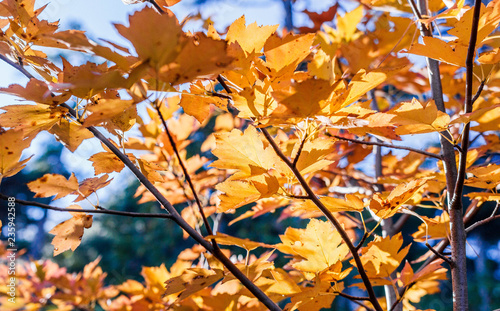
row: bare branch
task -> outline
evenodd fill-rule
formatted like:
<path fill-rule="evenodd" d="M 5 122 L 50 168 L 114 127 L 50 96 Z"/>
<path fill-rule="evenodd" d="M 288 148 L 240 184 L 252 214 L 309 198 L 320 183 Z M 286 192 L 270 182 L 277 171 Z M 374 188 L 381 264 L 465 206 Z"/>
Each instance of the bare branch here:
<path fill-rule="evenodd" d="M 412 152 L 418 153 L 429 157 L 435 158 L 439 160 L 443 160 L 441 156 L 433 153 L 406 146 L 399 146 L 385 143 L 378 141 L 365 141 L 353 139 L 348 138 L 336 135 L 331 136 L 337 139 L 346 141 L 359 144 L 377 146 L 385 147 L 395 149 L 406 150 Z"/>
<path fill-rule="evenodd" d="M 99 209 L 84 209 L 64 208 L 56 207 L 38 202 L 34 201 L 28 201 L 15 198 L 15 202 L 22 205 L 29 206 L 34 206 L 39 207 L 45 209 L 64 212 L 92 213 L 93 214 L 105 214 L 121 216 L 139 218 L 156 218 L 173 219 L 172 215 L 159 213 L 142 213 L 132 212 L 120 211 L 105 209 L 99 206 L 97 208 Z M 8 201 L 7 200 L 11 197 L 0 193 L 0 199 Z"/>

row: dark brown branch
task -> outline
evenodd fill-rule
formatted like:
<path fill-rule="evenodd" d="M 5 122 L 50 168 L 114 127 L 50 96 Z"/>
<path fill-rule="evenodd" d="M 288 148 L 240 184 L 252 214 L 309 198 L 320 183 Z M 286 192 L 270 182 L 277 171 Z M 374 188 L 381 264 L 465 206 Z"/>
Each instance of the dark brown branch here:
<path fill-rule="evenodd" d="M 163 14 L 167 12 L 161 7 L 161 6 L 157 4 L 155 0 L 145 0 L 150 3 L 151 3 L 156 10 L 160 13 Z"/>
<path fill-rule="evenodd" d="M 358 244 L 355 248 L 357 252 L 363 245 L 367 238 L 368 238 L 369 234 L 368 232 L 365 232 L 363 235 L 362 239 L 360 240 Z"/>
<path fill-rule="evenodd" d="M 306 134 L 301 142 L 298 150 L 294 160 L 293 161 L 292 165 L 294 166 L 292 167 L 296 167 L 296 165 L 299 159 L 304 146 L 307 139 L 307 134 Z"/>
<path fill-rule="evenodd" d="M 427 242 L 425 244 L 428 249 L 438 257 L 448 263 L 450 267 L 454 267 L 454 262 L 447 257 L 442 254 L 436 250 Z"/>
<path fill-rule="evenodd" d="M 31 79 L 35 77 L 25 69 L 22 65 L 15 62 L 11 60 L 4 55 L 0 54 L 0 60 L 2 60 L 13 67 L 19 71 L 29 79 Z"/>
<path fill-rule="evenodd" d="M 363 303 L 359 300 L 355 299 L 351 299 L 350 297 L 354 297 L 343 293 L 338 292 L 338 295 L 347 299 L 348 299 L 354 303 L 364 308 L 368 311 L 373 311 L 373 309 L 369 307 L 365 304 Z M 361 297 L 356 297 L 359 298 L 363 298 Z M 369 301 L 369 298 L 368 299 Z"/>
<path fill-rule="evenodd" d="M 286 164 L 292 171 L 304 190 L 310 197 L 311 201 L 318 207 L 339 233 L 351 252 L 360 276 L 366 288 L 370 298 L 370 301 L 374 306 L 377 311 L 381 311 L 383 310 L 380 305 L 374 292 L 373 287 L 368 277 L 355 247 L 346 232 L 341 225 L 333 215 L 319 199 L 312 190 L 302 175 L 288 158 L 284 154 L 266 129 L 262 128 L 261 130 L 275 152 Z"/>
<path fill-rule="evenodd" d="M 353 301 L 356 300 L 366 301 L 370 301 L 370 298 L 368 297 L 362 297 L 354 296 L 341 292 L 337 292 L 338 295 Z"/>
<path fill-rule="evenodd" d="M 228 94 L 232 93 L 231 89 L 228 86 L 224 80 L 221 75 L 218 75 L 217 80 Z"/>
<path fill-rule="evenodd" d="M 366 145 L 372 145 L 390 148 L 395 149 L 405 150 L 417 153 L 440 160 L 442 160 L 441 156 L 433 153 L 406 146 L 400 146 L 389 144 L 384 143 L 379 141 L 363 141 L 355 139 L 352 139 L 336 135 L 332 135 L 332 137 L 342 140 L 350 142 L 355 143 Z"/>
<path fill-rule="evenodd" d="M 185 178 L 190 188 L 196 203 L 199 211 L 202 217 L 203 222 L 207 231 L 208 235 L 213 235 L 212 229 L 204 212 L 203 207 L 193 183 L 189 173 L 181 157 L 172 135 L 164 118 L 160 110 L 160 107 L 158 103 L 155 103 L 155 107 L 158 115 L 159 116 L 171 146 L 176 156 Z M 215 248 L 217 244 L 215 240 L 211 240 Z"/>
<path fill-rule="evenodd" d="M 478 227 L 496 219 L 500 219 L 500 215 L 495 215 L 499 208 L 500 204 L 498 201 L 491 215 L 488 217 L 482 220 L 478 221 L 467 228 L 466 231 L 468 233 Z"/>
<path fill-rule="evenodd" d="M 167 214 L 163 213 L 144 213 L 130 212 L 120 211 L 105 209 L 99 206 L 95 207 L 98 209 L 86 209 L 64 208 L 56 207 L 46 204 L 34 201 L 28 201 L 15 198 L 15 202 L 22 205 L 29 206 L 34 206 L 39 207 L 45 209 L 64 212 L 75 212 L 84 213 L 101 214 L 105 214 L 121 216 L 139 218 L 156 218 L 173 219 L 172 215 Z M 0 199 L 7 201 L 10 197 L 1 193 L 0 194 Z"/>

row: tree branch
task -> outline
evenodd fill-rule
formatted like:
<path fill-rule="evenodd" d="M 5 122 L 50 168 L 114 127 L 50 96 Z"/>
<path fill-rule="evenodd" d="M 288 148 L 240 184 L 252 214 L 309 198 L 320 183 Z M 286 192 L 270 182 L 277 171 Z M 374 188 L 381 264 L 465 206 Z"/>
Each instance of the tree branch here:
<path fill-rule="evenodd" d="M 275 303 L 259 288 L 223 254 L 219 248 L 215 248 L 211 243 L 206 240 L 193 228 L 189 225 L 175 209 L 172 205 L 146 177 L 142 173 L 125 154 L 124 154 L 101 133 L 95 127 L 91 126 L 86 128 L 104 144 L 129 168 L 136 177 L 153 195 L 163 207 L 167 209 L 171 215 L 173 220 L 183 229 L 196 241 L 212 254 L 261 302 L 272 311 L 282 311 L 282 309 Z M 68 109 L 71 116 L 78 119 L 76 111 L 66 104 L 60 105 Z"/>
<path fill-rule="evenodd" d="M 500 219 L 500 215 L 495 215 L 499 208 L 500 204 L 498 201 L 491 215 L 488 217 L 482 220 L 478 221 L 467 228 L 465 231 L 468 233 L 478 227 L 496 219 Z"/>
<path fill-rule="evenodd" d="M 378 141 L 363 141 L 355 139 L 352 139 L 336 135 L 331 136 L 337 139 L 346 141 L 359 144 L 377 146 L 385 147 L 395 149 L 405 150 L 421 154 L 430 157 L 440 160 L 442 160 L 442 156 L 429 152 L 410 147 L 404 146 L 399 146 L 385 143 Z"/>
<path fill-rule="evenodd" d="M 336 230 L 337 230 L 348 247 L 355 261 L 356 266 L 366 288 L 370 298 L 370 301 L 374 306 L 377 311 L 381 311 L 383 310 L 380 305 L 374 292 L 373 287 L 363 267 L 363 265 L 355 247 L 346 232 L 341 225 L 329 210 L 323 204 L 309 186 L 307 182 L 301 174 L 293 164 L 284 154 L 269 133 L 264 127 L 260 129 L 272 147 L 275 152 L 286 164 L 292 171 L 305 191 L 308 195 L 310 200 L 320 209 L 328 220 L 332 223 Z"/>
<path fill-rule="evenodd" d="M 213 235 L 212 229 L 204 212 L 203 207 L 195 188 L 189 173 L 181 157 L 172 135 L 171 134 L 168 127 L 166 122 L 160 110 L 160 107 L 158 103 L 155 103 L 155 108 L 163 126 L 169 140 L 171 146 L 176 156 L 185 178 L 190 188 L 197 205 L 199 211 L 202 217 L 203 222 L 207 231 L 208 235 Z M 213 238 L 212 242 L 216 248 L 216 242 Z"/>
<path fill-rule="evenodd" d="M 156 218 L 173 219 L 173 216 L 169 214 L 155 213 L 142 213 L 121 211 L 111 210 L 98 207 L 100 209 L 82 209 L 64 208 L 56 207 L 46 204 L 34 201 L 28 201 L 15 198 L 15 202 L 27 206 L 34 206 L 39 207 L 45 209 L 64 212 L 75 212 L 84 213 L 101 214 L 105 214 L 121 216 L 137 218 Z M 0 194 L 0 199 L 7 201 L 10 197 L 1 193 Z"/>

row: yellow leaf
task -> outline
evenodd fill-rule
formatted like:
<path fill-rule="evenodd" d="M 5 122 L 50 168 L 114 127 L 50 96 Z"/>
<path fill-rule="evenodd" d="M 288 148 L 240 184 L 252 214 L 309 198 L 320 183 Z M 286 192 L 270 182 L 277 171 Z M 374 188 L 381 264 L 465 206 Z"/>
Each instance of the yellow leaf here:
<path fill-rule="evenodd" d="M 362 253 L 361 260 L 368 277 L 381 278 L 389 277 L 392 272 L 398 267 L 408 252 L 410 245 L 402 249 L 400 249 L 403 243 L 402 233 L 398 233 L 392 237 L 387 237 L 383 238 L 378 236 L 371 242 L 367 246 L 362 248 Z M 354 264 L 353 259 L 351 262 Z"/>
<path fill-rule="evenodd" d="M 177 296 L 177 301 L 181 301 L 186 298 L 195 293 L 209 286 L 217 281 L 223 277 L 223 271 L 218 269 L 213 270 L 209 270 L 201 268 L 191 268 L 184 271 L 184 273 L 176 277 L 171 278 L 166 281 L 165 284 L 166 289 L 164 295 L 165 296 L 181 292 Z"/>
<path fill-rule="evenodd" d="M 7 112 L 0 114 L 0 124 L 4 127 L 10 127 L 14 129 L 23 130 L 25 137 L 32 138 L 41 131 L 48 130 L 62 119 L 67 112 L 67 109 L 62 107 L 52 107 L 48 105 L 40 104 L 34 105 L 14 105 L 2 107 L 1 109 Z"/>
<path fill-rule="evenodd" d="M 332 153 L 333 149 L 334 140 L 326 138 L 316 138 L 318 139 L 307 140 L 304 144 L 298 160 L 295 167 L 299 170 L 302 175 L 304 175 L 315 172 L 322 169 L 332 163 L 334 162 L 326 159 L 325 161 L 325 157 Z"/>
<path fill-rule="evenodd" d="M 377 216 L 385 219 L 394 215 L 398 212 L 399 208 L 419 192 L 423 188 L 427 181 L 426 179 L 416 179 L 409 182 L 399 184 L 396 188 L 392 190 L 388 197 L 386 199 L 382 199 L 379 194 L 375 194 L 373 198 L 370 202 L 370 208 Z"/>
<path fill-rule="evenodd" d="M 104 122 L 110 122 L 113 118 L 121 116 L 126 111 L 133 106 L 134 102 L 133 100 L 109 99 L 101 99 L 91 104 L 87 104 L 87 110 L 93 113 L 86 117 L 83 123 L 83 126 L 86 127 L 92 126 L 100 124 Z"/>
<path fill-rule="evenodd" d="M 57 140 L 61 142 L 69 151 L 73 152 L 79 147 L 83 140 L 88 139 L 94 137 L 93 134 L 84 127 L 79 124 L 69 121 L 65 119 L 61 119 L 59 123 L 55 124 L 49 131 L 51 133 L 55 136 Z"/>
<path fill-rule="evenodd" d="M 433 218 L 429 218 L 424 216 L 419 216 L 427 223 L 419 225 L 418 229 L 419 230 L 412 234 L 415 241 L 419 242 L 423 242 L 427 240 L 447 238 L 449 235 L 449 231 L 450 221 L 449 216 L 447 212 L 443 212 L 442 214 Z"/>
<path fill-rule="evenodd" d="M 110 177 L 106 174 L 100 177 L 88 178 L 81 182 L 79 186 L 78 193 L 80 194 L 79 196 L 75 201 L 75 202 L 80 201 L 94 193 L 98 190 L 107 186 L 112 180 L 107 178 Z"/>
<path fill-rule="evenodd" d="M 227 245 L 233 245 L 238 246 L 245 249 L 245 250 L 250 251 L 258 247 L 273 247 L 273 246 L 258 242 L 255 242 L 248 239 L 244 239 L 238 238 L 222 233 L 219 232 L 215 235 L 206 236 L 205 239 L 208 240 L 214 239 L 216 240 L 218 244 Z"/>
<path fill-rule="evenodd" d="M 103 152 L 92 155 L 89 159 L 89 161 L 93 162 L 92 166 L 94 167 L 95 175 L 99 175 L 103 173 L 120 172 L 124 168 L 124 164 L 114 153 L 110 152 Z"/>
<path fill-rule="evenodd" d="M 283 38 L 279 38 L 276 34 L 270 37 L 266 42 L 264 46 L 264 54 L 266 58 L 265 65 L 275 72 L 279 72 L 284 68 L 289 67 L 292 73 L 296 69 L 298 64 L 302 61 L 309 55 L 312 43 L 314 38 L 314 34 L 298 35 L 290 33 Z"/>
<path fill-rule="evenodd" d="M 256 175 L 249 177 L 244 180 L 227 180 L 217 185 L 216 189 L 222 192 L 218 197 L 220 201 L 217 207 L 217 212 L 225 212 L 231 209 L 234 209 L 256 201 L 259 199 L 269 197 L 275 194 L 279 189 L 279 183 L 276 177 L 273 176 L 266 173 L 261 175 Z"/>
<path fill-rule="evenodd" d="M 82 213 L 70 212 L 73 216 L 72 218 L 61 223 L 54 227 L 49 233 L 55 235 L 53 239 L 51 244 L 54 245 L 54 256 L 55 256 L 69 249 L 73 251 L 80 245 L 82 237 L 83 237 L 84 229 L 88 229 L 92 226 L 93 216 Z M 73 205 L 68 208 L 79 209 L 81 207 L 77 205 Z"/>
<path fill-rule="evenodd" d="M 412 46 L 407 53 L 419 55 L 435 59 L 442 62 L 461 67 L 465 67 L 465 61 L 467 54 L 468 45 L 464 45 L 457 43 L 452 42 L 448 42 L 448 43 L 437 38 L 425 36 L 423 38 L 424 45 L 418 43 Z"/>
<path fill-rule="evenodd" d="M 306 229 L 296 229 L 289 227 L 285 232 L 285 234 L 280 236 L 282 243 L 276 245 L 276 248 L 282 252 L 293 255 L 301 259 L 300 261 L 292 264 L 294 268 L 306 272 L 316 273 L 328 268 L 332 265 L 345 258 L 350 251 L 343 241 L 339 233 L 332 227 L 331 223 L 315 219 L 311 219 Z"/>
<path fill-rule="evenodd" d="M 450 118 L 447 113 L 439 111 L 432 100 L 424 104 L 421 103 L 414 98 L 411 102 L 404 102 L 386 113 L 396 115 L 390 122 L 396 126 L 396 134 L 400 135 L 413 134 L 418 134 L 438 131 L 438 132 L 447 130 Z"/>
<path fill-rule="evenodd" d="M 246 53 L 247 55 L 253 52 L 260 52 L 269 36 L 276 31 L 279 25 L 271 26 L 263 26 L 259 27 L 255 22 L 249 25 L 250 26 L 245 26 L 245 18 L 246 17 L 242 16 L 230 25 L 227 33 L 226 40 L 230 43 L 237 42 Z"/>
<path fill-rule="evenodd" d="M 147 61 L 152 67 L 157 68 L 166 64 L 174 61 L 179 51 L 179 46 L 184 40 L 182 36 L 183 32 L 181 26 L 172 12 L 168 11 L 164 14 L 158 14 L 154 9 L 146 8 L 137 12 L 129 17 L 129 28 L 122 25 L 115 26 L 119 33 L 132 43 L 138 55 L 143 61 Z M 157 31 L 160 29 L 168 29 L 168 31 Z"/>
<path fill-rule="evenodd" d="M 244 133 L 236 129 L 228 133 L 219 133 L 215 134 L 216 140 L 216 147 L 212 152 L 219 159 L 215 161 L 210 166 L 222 169 L 234 169 L 239 170 L 233 175 L 232 179 L 239 179 L 265 173 L 272 168 L 277 160 L 277 157 L 271 147 L 264 148 L 264 145 L 256 128 L 249 126 Z"/>
<path fill-rule="evenodd" d="M 78 181 L 73 173 L 67 180 L 64 176 L 56 174 L 45 174 L 44 176 L 38 179 L 27 184 L 30 190 L 36 193 L 35 198 L 44 197 L 50 197 L 56 195 L 55 200 L 59 199 L 68 195 L 77 190 L 78 190 L 79 186 Z"/>
<path fill-rule="evenodd" d="M 30 159 L 30 158 L 20 161 L 21 156 L 24 149 L 28 148 L 31 142 L 34 137 L 29 138 L 25 138 L 24 134 L 22 130 L 12 130 L 5 131 L 0 127 L 0 183 L 3 177 L 9 177 L 14 175 L 26 166 L 24 164 Z"/>

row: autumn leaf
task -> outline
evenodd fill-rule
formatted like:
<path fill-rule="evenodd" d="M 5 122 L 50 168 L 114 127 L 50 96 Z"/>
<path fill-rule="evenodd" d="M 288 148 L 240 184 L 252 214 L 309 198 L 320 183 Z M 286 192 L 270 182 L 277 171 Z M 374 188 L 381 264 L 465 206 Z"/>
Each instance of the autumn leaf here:
<path fill-rule="evenodd" d="M 408 252 L 410 245 L 406 246 L 405 248 L 401 249 L 403 242 L 402 234 L 399 233 L 391 237 L 387 237 L 383 238 L 378 236 L 371 242 L 367 246 L 362 248 L 362 254 L 361 259 L 363 266 L 369 277 L 380 278 L 389 277 L 392 272 L 398 267 Z"/>
<path fill-rule="evenodd" d="M 278 25 L 272 26 L 263 26 L 259 27 L 255 22 L 245 27 L 245 17 L 243 16 L 233 22 L 229 27 L 226 37 L 226 39 L 229 43 L 236 42 L 240 45 L 243 50 L 247 55 L 253 52 L 260 52 L 262 49 L 269 36 L 277 30 Z"/>
<path fill-rule="evenodd" d="M 67 180 L 64 176 L 56 174 L 46 174 L 38 179 L 27 184 L 30 190 L 36 193 L 35 197 L 50 197 L 56 195 L 55 200 L 59 199 L 68 195 L 79 189 L 78 180 L 73 173 Z"/>
<path fill-rule="evenodd" d="M 73 217 L 55 226 L 49 233 L 55 235 L 52 241 L 52 245 L 54 245 L 54 256 L 56 256 L 67 250 L 71 249 L 73 252 L 80 244 L 83 236 L 84 230 L 90 228 L 92 225 L 93 216 L 83 213 L 71 212 Z M 82 208 L 77 205 L 73 205 L 68 208 L 78 209 Z"/>
<path fill-rule="evenodd" d="M 233 180 L 267 173 L 274 165 L 277 160 L 277 158 L 271 146 L 265 148 L 260 135 L 254 127 L 250 126 L 243 132 L 236 129 L 228 133 L 219 133 L 215 134 L 216 140 L 216 147 L 212 152 L 218 159 L 211 164 L 211 167 L 223 169 L 234 169 L 238 171 L 232 177 Z"/>
<path fill-rule="evenodd" d="M 183 274 L 173 278 L 168 279 L 165 283 L 166 288 L 164 296 L 167 296 L 172 294 L 179 293 L 177 296 L 177 301 L 181 301 L 186 298 L 195 293 L 209 286 L 223 277 L 223 271 L 218 269 L 213 270 L 209 270 L 201 268 L 191 268 L 186 270 L 185 270 Z"/>
<path fill-rule="evenodd" d="M 448 114 L 437 109 L 436 104 L 432 100 L 426 103 L 421 103 L 417 100 L 414 97 L 411 102 L 404 102 L 385 113 L 387 113 L 396 116 L 389 121 L 396 126 L 396 134 L 400 135 L 425 133 L 437 131 L 443 131 L 447 130 L 450 119 Z"/>
<path fill-rule="evenodd" d="M 13 84 L 6 88 L 0 88 L 0 92 L 9 94 L 17 96 L 22 98 L 26 100 L 35 102 L 39 104 L 43 104 L 53 106 L 63 103 L 70 98 L 70 94 L 66 94 L 58 95 L 54 94 L 49 88 L 47 83 L 36 79 L 31 79 L 24 87 L 18 84 Z"/>
<path fill-rule="evenodd" d="M 23 130 L 25 137 L 30 137 L 34 138 L 38 133 L 44 130 L 48 130 L 57 123 L 64 117 L 68 110 L 62 107 L 52 107 L 48 105 L 40 104 L 34 105 L 14 105 L 2 107 L 1 109 L 7 112 L 0 114 L 0 124 L 4 127 L 8 127 L 19 130 Z"/>
<path fill-rule="evenodd" d="M 250 251 L 258 247 L 273 247 L 270 245 L 268 245 L 264 243 L 256 242 L 246 239 L 237 238 L 223 233 L 219 232 L 215 235 L 206 236 L 205 239 L 208 240 L 214 239 L 216 240 L 218 244 L 225 245 L 231 245 L 238 246 L 248 251 Z"/>
<path fill-rule="evenodd" d="M 234 180 L 230 179 L 216 185 L 216 189 L 221 192 L 218 196 L 219 202 L 217 205 L 217 212 L 226 212 L 229 210 L 235 209 L 263 198 L 267 198 L 275 194 L 279 189 L 279 181 L 273 176 L 265 173 L 258 175 L 248 177 L 243 180 Z"/>
<path fill-rule="evenodd" d="M 413 45 L 407 52 L 411 54 L 419 55 L 435 59 L 442 62 L 461 67 L 465 67 L 465 60 L 467 55 L 467 51 L 468 45 L 464 45 L 459 43 L 450 42 L 446 42 L 434 37 L 424 36 L 423 39 L 423 44 L 418 43 Z"/>
<path fill-rule="evenodd" d="M 123 162 L 112 152 L 100 152 L 102 153 L 97 153 L 93 155 L 89 159 L 89 161 L 93 162 L 92 166 L 94 167 L 95 175 L 99 175 L 103 173 L 120 172 L 125 166 Z"/>
<path fill-rule="evenodd" d="M 109 176 L 106 174 L 100 177 L 98 177 L 88 178 L 82 181 L 79 185 L 78 191 L 79 197 L 74 201 L 76 202 L 80 201 L 84 199 L 94 193 L 98 190 L 107 186 L 112 180 L 112 178 L 108 180 Z"/>
<path fill-rule="evenodd" d="M 59 142 L 60 141 L 69 151 L 74 152 L 80 146 L 84 139 L 88 139 L 94 137 L 93 134 L 84 127 L 74 122 L 71 122 L 65 119 L 61 119 L 59 123 L 57 123 L 49 129 L 49 132 L 53 134 Z"/>
<path fill-rule="evenodd" d="M 433 218 L 429 218 L 424 216 L 420 216 L 425 222 L 418 227 L 418 231 L 412 234 L 415 241 L 419 242 L 423 242 L 428 240 L 437 239 L 447 238 L 449 235 L 450 218 L 447 212 L 443 211 L 443 213 Z"/>
<path fill-rule="evenodd" d="M 26 162 L 28 162 L 31 157 L 21 161 L 20 160 L 23 150 L 29 147 L 33 137 L 29 138 L 25 138 L 24 131 L 11 129 L 6 131 L 2 128 L 0 128 L 0 183 L 3 178 L 12 176 L 16 174 L 25 167 Z"/>
<path fill-rule="evenodd" d="M 316 273 L 328 268 L 332 265 L 345 258 L 349 252 L 348 246 L 344 244 L 338 231 L 334 230 L 331 223 L 315 219 L 311 219 L 306 229 L 300 229 L 288 228 L 285 232 L 285 234 L 280 236 L 282 243 L 276 245 L 276 248 L 282 252 L 293 255 L 301 259 L 297 262 L 292 264 L 293 268 L 306 272 Z"/>
<path fill-rule="evenodd" d="M 423 188 L 427 181 L 426 179 L 416 179 L 406 183 L 400 183 L 397 187 L 393 189 L 386 199 L 381 198 L 379 194 L 375 194 L 369 205 L 370 208 L 377 216 L 385 219 L 394 215 L 397 213 L 400 207 L 413 197 L 418 194 L 421 189 Z"/>

